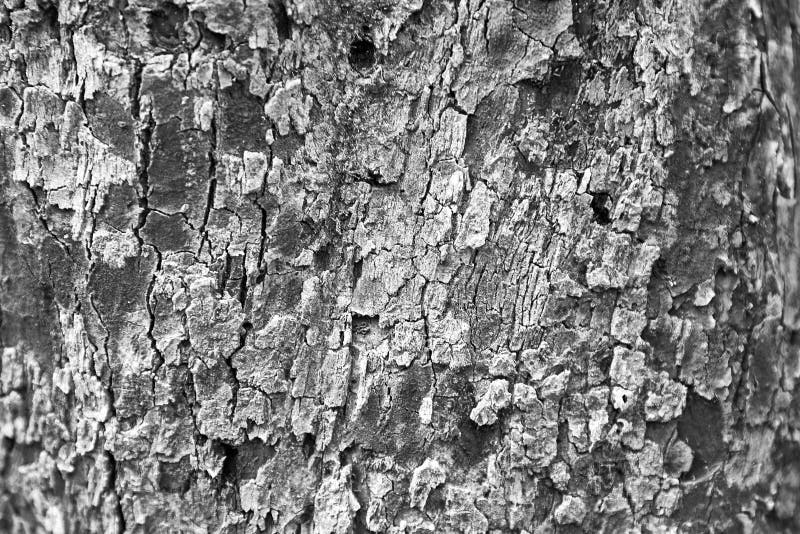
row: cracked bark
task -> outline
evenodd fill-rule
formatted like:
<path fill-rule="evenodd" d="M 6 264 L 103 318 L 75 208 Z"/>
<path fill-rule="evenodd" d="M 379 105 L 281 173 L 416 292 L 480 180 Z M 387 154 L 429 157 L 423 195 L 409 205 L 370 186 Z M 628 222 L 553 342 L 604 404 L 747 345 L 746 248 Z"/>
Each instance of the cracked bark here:
<path fill-rule="evenodd" d="M 800 394 L 800 222 L 796 149 L 800 10 L 794 3 L 729 0 L 329 1 L 325 0 L 62 2 L 7 0 L 0 8 L 0 474 L 0 532 L 415 532 L 795 532 L 800 530 Z"/>

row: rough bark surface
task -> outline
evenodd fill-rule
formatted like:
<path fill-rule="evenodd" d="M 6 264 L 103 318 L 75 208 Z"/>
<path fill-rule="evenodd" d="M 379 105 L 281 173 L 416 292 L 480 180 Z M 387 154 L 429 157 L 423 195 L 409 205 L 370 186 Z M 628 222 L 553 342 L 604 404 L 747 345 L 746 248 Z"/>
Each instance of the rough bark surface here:
<path fill-rule="evenodd" d="M 800 71 L 800 8 L 795 0 L 174 0 L 5 0 L 0 10 L 0 436 L 0 532 L 254 532 L 340 534 L 351 532 L 797 532 L 800 528 L 800 225 L 796 154 Z"/>

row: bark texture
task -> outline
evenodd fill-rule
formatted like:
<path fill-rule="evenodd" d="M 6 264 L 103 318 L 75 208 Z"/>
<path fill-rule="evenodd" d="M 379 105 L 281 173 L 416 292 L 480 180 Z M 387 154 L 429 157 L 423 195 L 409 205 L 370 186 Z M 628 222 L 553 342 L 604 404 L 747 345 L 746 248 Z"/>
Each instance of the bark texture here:
<path fill-rule="evenodd" d="M 139 532 L 301 533 L 796 532 L 800 529 L 800 223 L 796 155 L 800 72 L 800 8 L 795 0 L 252 0 L 5 0 L 0 8 L 0 436 L 0 531 L 16 533 Z"/>

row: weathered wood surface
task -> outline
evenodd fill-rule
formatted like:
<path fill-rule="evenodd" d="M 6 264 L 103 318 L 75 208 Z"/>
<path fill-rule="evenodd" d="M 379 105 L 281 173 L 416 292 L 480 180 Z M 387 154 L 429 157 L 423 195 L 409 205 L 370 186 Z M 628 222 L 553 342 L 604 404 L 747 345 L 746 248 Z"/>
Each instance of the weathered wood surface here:
<path fill-rule="evenodd" d="M 800 338 L 800 215 L 796 202 L 800 8 L 795 0 L 459 0 L 108 0 L 6 0 L 0 8 L 0 344 L 0 532 L 414 532 L 797 532 L 800 528 Z"/>

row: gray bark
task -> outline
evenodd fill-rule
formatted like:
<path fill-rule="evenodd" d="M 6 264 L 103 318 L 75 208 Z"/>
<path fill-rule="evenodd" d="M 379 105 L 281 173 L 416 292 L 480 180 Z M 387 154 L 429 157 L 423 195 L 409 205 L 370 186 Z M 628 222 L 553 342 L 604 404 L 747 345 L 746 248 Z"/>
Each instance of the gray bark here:
<path fill-rule="evenodd" d="M 800 7 L 794 0 L 394 0 L 63 0 L 6 0 L 0 8 L 0 437 L 0 532 L 544 533 L 549 532 L 797 532 L 800 528 L 800 268 L 797 147 Z"/>

